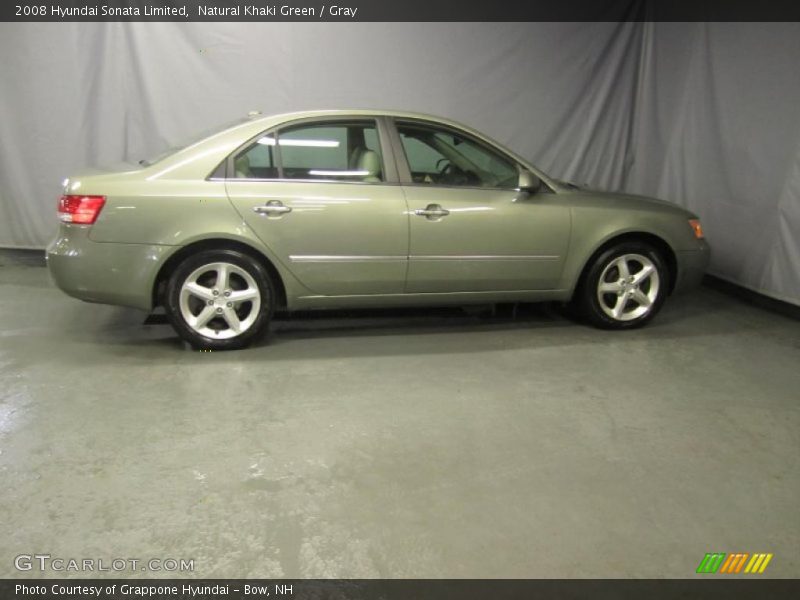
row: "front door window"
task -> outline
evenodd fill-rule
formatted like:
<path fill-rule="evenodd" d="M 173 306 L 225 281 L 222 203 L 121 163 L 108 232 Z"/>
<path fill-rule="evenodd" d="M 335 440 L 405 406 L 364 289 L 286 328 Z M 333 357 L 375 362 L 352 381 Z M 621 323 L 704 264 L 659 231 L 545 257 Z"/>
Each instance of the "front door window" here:
<path fill-rule="evenodd" d="M 515 164 L 482 143 L 459 133 L 422 124 L 398 122 L 397 126 L 414 183 L 447 186 L 461 186 L 491 188 L 514 188 L 518 182 L 518 171 Z"/>

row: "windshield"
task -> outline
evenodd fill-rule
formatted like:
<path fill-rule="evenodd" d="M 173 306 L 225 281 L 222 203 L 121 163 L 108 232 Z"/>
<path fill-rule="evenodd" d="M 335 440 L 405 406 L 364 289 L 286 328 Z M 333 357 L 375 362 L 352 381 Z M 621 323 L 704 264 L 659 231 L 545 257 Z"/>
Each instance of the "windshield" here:
<path fill-rule="evenodd" d="M 240 118 L 233 121 L 226 122 L 226 123 L 206 130 L 199 134 L 195 134 L 189 139 L 177 145 L 171 147 L 150 158 L 140 160 L 139 165 L 146 167 L 154 164 L 190 146 L 216 134 L 235 126 L 250 120 L 246 118 Z"/>

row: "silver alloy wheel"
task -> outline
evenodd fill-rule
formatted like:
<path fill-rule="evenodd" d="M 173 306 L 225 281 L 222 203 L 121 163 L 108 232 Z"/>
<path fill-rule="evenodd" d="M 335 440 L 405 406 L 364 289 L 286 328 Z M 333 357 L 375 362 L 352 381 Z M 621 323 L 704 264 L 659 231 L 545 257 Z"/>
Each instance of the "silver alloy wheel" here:
<path fill-rule="evenodd" d="M 235 337 L 247 331 L 257 319 L 261 304 L 261 295 L 255 279 L 244 269 L 234 264 L 226 262 L 214 262 L 202 266 L 193 271 L 184 281 L 181 287 L 179 301 L 181 316 L 189 327 L 202 336 L 213 339 L 227 339 Z"/>
<path fill-rule="evenodd" d="M 654 263 L 648 258 L 640 254 L 625 254 L 614 259 L 603 269 L 598 282 L 597 297 L 601 308 L 606 315 L 617 321 L 630 321 L 644 316 L 650 312 L 658 296 L 660 285 L 659 273 Z"/>

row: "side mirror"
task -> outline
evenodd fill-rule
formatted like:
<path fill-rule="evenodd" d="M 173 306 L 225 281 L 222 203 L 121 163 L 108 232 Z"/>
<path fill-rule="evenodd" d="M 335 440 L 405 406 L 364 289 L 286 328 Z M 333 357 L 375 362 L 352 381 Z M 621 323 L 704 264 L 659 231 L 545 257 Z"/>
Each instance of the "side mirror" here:
<path fill-rule="evenodd" d="M 519 173 L 518 190 L 522 192 L 535 193 L 541 188 L 541 181 L 539 177 L 527 170 L 524 170 Z"/>

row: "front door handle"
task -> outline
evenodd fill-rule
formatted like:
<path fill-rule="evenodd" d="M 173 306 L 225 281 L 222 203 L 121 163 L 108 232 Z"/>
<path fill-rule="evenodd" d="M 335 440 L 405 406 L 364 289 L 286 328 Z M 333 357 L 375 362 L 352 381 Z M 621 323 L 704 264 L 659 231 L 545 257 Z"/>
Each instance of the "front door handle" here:
<path fill-rule="evenodd" d="M 284 205 L 281 201 L 275 200 L 271 200 L 264 205 L 262 205 L 253 207 L 253 211 L 258 214 L 263 214 L 269 216 L 279 215 L 288 213 L 292 211 L 292 208 Z"/>
<path fill-rule="evenodd" d="M 450 211 L 442 208 L 439 204 L 430 204 L 424 209 L 418 209 L 414 210 L 414 214 L 418 216 L 424 216 L 430 220 L 441 218 L 449 215 Z"/>

